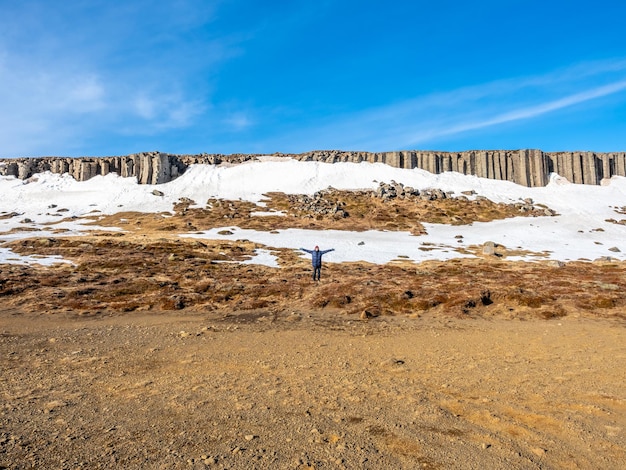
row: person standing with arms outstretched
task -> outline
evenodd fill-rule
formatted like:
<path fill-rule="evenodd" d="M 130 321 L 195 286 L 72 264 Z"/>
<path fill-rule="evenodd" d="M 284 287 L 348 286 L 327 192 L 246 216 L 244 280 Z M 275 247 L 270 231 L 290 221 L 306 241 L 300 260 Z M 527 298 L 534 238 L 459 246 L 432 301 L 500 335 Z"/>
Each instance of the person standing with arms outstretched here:
<path fill-rule="evenodd" d="M 322 263 L 322 255 L 329 252 L 334 251 L 334 249 L 330 249 L 322 251 L 320 251 L 318 246 L 315 246 L 314 250 L 308 250 L 304 248 L 300 248 L 300 250 L 311 254 L 312 258 L 313 276 L 313 280 L 320 280 L 321 271 Z"/>

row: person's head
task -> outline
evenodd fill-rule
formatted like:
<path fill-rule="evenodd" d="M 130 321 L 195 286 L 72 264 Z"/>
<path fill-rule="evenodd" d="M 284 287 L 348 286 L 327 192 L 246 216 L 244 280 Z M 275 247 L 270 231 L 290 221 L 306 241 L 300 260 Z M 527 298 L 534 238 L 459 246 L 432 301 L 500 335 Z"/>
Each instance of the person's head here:
<path fill-rule="evenodd" d="M 315 251 L 319 251 L 319 246 L 315 246 Z"/>

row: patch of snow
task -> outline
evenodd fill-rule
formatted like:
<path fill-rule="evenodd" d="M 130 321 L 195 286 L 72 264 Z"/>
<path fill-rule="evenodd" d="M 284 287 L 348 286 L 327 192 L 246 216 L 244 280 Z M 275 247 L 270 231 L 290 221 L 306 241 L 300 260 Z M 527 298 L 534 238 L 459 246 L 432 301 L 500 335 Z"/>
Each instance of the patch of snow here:
<path fill-rule="evenodd" d="M 626 225 L 610 223 L 607 219 L 626 220 L 626 215 L 616 213 L 615 209 L 626 207 L 626 178 L 614 177 L 597 186 L 573 184 L 555 174 L 551 175 L 549 184 L 545 187 L 529 188 L 505 181 L 492 180 L 450 172 L 435 175 L 419 169 L 408 170 L 377 163 L 340 163 L 302 162 L 282 158 L 269 157 L 239 165 L 193 165 L 179 178 L 163 185 L 139 185 L 134 178 L 123 178 L 114 174 L 99 176 L 80 183 L 67 174 L 61 175 L 46 172 L 24 181 L 12 177 L 0 176 L 0 216 L 14 212 L 20 215 L 0 220 L 0 241 L 35 236 L 55 236 L 51 232 L 56 228 L 68 228 L 59 236 L 76 235 L 99 227 L 84 225 L 89 221 L 83 218 L 89 213 L 110 214 L 128 211 L 159 213 L 170 213 L 175 203 L 183 197 L 193 200 L 197 206 L 204 208 L 209 198 L 241 200 L 259 203 L 267 192 L 301 193 L 310 194 L 330 186 L 339 189 L 375 189 L 379 183 L 395 181 L 417 189 L 436 188 L 459 195 L 464 191 L 473 191 L 495 202 L 509 203 L 531 198 L 535 205 L 543 204 L 558 212 L 557 217 L 515 218 L 466 226 L 450 226 L 426 224 L 428 236 L 413 237 L 406 233 L 313 231 L 292 232 L 282 231 L 277 235 L 258 232 L 256 240 L 269 246 L 298 248 L 302 244 L 312 246 L 326 242 L 338 249 L 325 257 L 336 262 L 361 259 L 385 262 L 400 255 L 410 256 L 416 261 L 427 259 L 445 259 L 460 255 L 455 249 L 492 240 L 511 249 L 519 248 L 543 254 L 545 258 L 562 260 L 593 259 L 604 256 L 625 260 L 626 244 Z M 424 242 L 433 243 L 435 248 L 428 252 L 414 250 Z M 6 233 L 24 226 L 41 229 L 36 232 Z M 365 245 L 351 246 L 366 236 Z M 155 188 L 164 193 L 162 197 L 151 194 Z M 378 244 L 377 248 L 365 249 L 369 244 Z M 463 235 L 461 244 L 454 235 Z M 263 243 L 266 237 L 272 238 L 273 242 Z M 608 251 L 615 246 L 622 252 Z M 20 223 L 29 218 L 33 223 Z M 243 238 L 239 230 L 235 238 Z M 280 214 L 268 211 L 268 215 Z"/>
<path fill-rule="evenodd" d="M 63 259 L 63 258 L 57 255 L 49 256 L 33 255 L 25 256 L 18 254 L 7 248 L 0 248 L 0 264 L 9 264 L 26 265 L 37 264 L 45 266 L 50 266 L 54 264 L 62 263 L 73 264 L 71 261 Z"/>
<path fill-rule="evenodd" d="M 278 258 L 269 250 L 265 249 L 255 249 L 255 256 L 249 260 L 245 260 L 240 264 L 249 264 L 262 265 L 274 268 L 279 268 Z"/>
<path fill-rule="evenodd" d="M 250 215 L 253 216 L 261 216 L 259 217 L 268 216 L 286 216 L 287 214 L 283 211 L 258 211 L 254 212 L 251 212 Z"/>
<path fill-rule="evenodd" d="M 312 249 L 316 246 L 320 246 L 321 251 L 335 247 L 335 251 L 325 254 L 323 260 L 327 262 L 336 263 L 363 261 L 378 264 L 384 264 L 402 257 L 413 261 L 440 260 L 470 256 L 453 250 L 457 247 L 439 243 L 425 246 L 424 243 L 430 241 L 421 236 L 414 236 L 407 232 L 390 232 L 378 231 L 352 232 L 354 231 L 290 229 L 267 232 L 229 227 L 231 234 L 219 235 L 225 228 L 219 228 L 180 236 L 195 238 L 225 240 L 234 240 L 246 239 L 269 247 L 298 249 L 302 247 Z M 303 252 L 302 256 L 306 258 L 311 256 Z"/>

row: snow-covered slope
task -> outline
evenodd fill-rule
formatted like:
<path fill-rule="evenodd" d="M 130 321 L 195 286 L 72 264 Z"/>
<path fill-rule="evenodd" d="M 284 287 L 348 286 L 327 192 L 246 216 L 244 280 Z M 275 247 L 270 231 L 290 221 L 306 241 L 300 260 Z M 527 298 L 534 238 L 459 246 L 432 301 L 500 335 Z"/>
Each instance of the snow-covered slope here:
<path fill-rule="evenodd" d="M 291 160 L 266 158 L 261 161 L 232 166 L 195 165 L 175 181 L 158 186 L 138 185 L 133 178 L 122 178 L 112 174 L 79 183 L 69 176 L 44 173 L 25 181 L 9 177 L 0 177 L 0 216 L 15 212 L 20 215 L 0 220 L 0 240 L 46 235 L 46 225 L 70 217 L 74 219 L 61 225 L 76 234 L 87 229 L 81 223 L 81 216 L 95 213 L 108 214 L 124 211 L 158 212 L 171 211 L 172 205 L 182 197 L 190 198 L 202 207 L 209 198 L 238 199 L 258 202 L 266 192 L 311 193 L 331 186 L 338 189 L 376 188 L 380 182 L 396 181 L 418 189 L 437 188 L 457 193 L 471 190 L 496 202 L 512 202 L 531 197 L 536 204 L 544 204 L 561 214 L 555 217 L 518 218 L 454 227 L 426 224 L 428 236 L 412 237 L 405 233 L 379 232 L 347 233 L 292 230 L 271 234 L 234 229 L 233 236 L 218 235 L 216 230 L 208 232 L 202 236 L 214 238 L 245 238 L 274 247 L 296 248 L 318 244 L 337 248 L 325 258 L 335 262 L 358 260 L 383 263 L 402 255 L 417 261 L 428 259 L 445 259 L 461 255 L 453 249 L 491 240 L 512 249 L 518 248 L 544 254 L 544 258 L 565 260 L 594 259 L 603 256 L 624 259 L 626 250 L 626 226 L 605 221 L 626 218 L 614 210 L 626 206 L 626 178 L 614 177 L 603 186 L 573 185 L 555 175 L 547 187 L 529 188 L 508 182 L 491 180 L 453 173 L 433 174 L 418 169 L 406 170 L 378 164 L 300 162 Z M 40 228 L 45 231 L 6 234 L 16 227 Z M 436 248 L 430 251 L 419 250 L 424 242 Z M 152 192 L 156 189 L 165 195 L 156 197 Z M 461 244 L 455 235 L 464 235 Z"/>

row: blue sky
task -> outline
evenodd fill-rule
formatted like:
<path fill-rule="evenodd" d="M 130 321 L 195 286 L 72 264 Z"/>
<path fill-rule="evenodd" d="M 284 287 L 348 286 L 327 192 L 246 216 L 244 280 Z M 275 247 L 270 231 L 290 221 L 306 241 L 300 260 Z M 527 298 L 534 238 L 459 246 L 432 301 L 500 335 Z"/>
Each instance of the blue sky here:
<path fill-rule="evenodd" d="M 56 155 L 79 156 L 119 155 L 156 150 L 173 153 L 265 153 L 333 149 L 379 151 L 408 149 L 445 150 L 540 148 L 545 151 L 573 150 L 626 151 L 626 1 L 526 0 L 473 1 L 275 0 L 270 1 L 130 0 L 123 2 L 76 0 L 0 0 L 0 157 Z"/>

